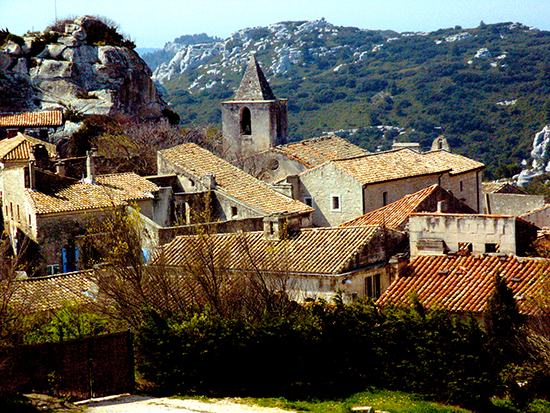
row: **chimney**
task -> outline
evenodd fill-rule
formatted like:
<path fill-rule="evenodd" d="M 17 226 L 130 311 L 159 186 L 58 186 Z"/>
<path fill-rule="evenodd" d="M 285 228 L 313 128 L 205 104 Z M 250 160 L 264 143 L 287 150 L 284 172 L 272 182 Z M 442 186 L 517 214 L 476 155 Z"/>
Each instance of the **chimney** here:
<path fill-rule="evenodd" d="M 56 174 L 61 176 L 65 176 L 66 172 L 65 167 L 65 162 L 61 161 L 59 161 L 55 164 L 56 168 Z"/>
<path fill-rule="evenodd" d="M 445 200 L 441 200 L 437 202 L 437 213 L 442 213 L 447 212 L 447 203 Z"/>
<path fill-rule="evenodd" d="M 399 279 L 402 274 L 408 263 L 408 259 L 406 254 L 397 254 L 391 257 L 389 261 L 391 282 L 392 282 L 396 279 Z"/>
<path fill-rule="evenodd" d="M 86 166 L 86 177 L 84 181 L 88 183 L 94 183 L 95 173 L 95 166 L 93 156 L 94 150 L 92 149 L 91 151 L 87 151 Z"/>
<path fill-rule="evenodd" d="M 263 221 L 264 233 L 264 239 L 274 241 L 279 241 L 286 238 L 288 235 L 289 230 L 288 225 L 288 221 L 284 215 L 278 214 L 275 214 L 264 217 Z"/>

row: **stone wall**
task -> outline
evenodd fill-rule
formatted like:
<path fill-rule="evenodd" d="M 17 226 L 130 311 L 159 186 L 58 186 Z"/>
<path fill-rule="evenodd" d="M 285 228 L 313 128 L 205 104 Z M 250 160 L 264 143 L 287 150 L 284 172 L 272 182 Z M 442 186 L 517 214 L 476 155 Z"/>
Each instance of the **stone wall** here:
<path fill-rule="evenodd" d="M 363 214 L 362 189 L 362 185 L 356 180 L 333 165 L 329 163 L 321 167 L 312 169 L 300 176 L 298 195 L 297 199 L 305 203 L 305 197 L 312 197 L 314 211 L 312 215 L 313 226 L 336 226 L 359 216 Z M 333 197 L 339 197 L 339 204 L 340 208 L 333 208 Z"/>
<path fill-rule="evenodd" d="M 370 212 L 401 199 L 405 196 L 414 193 L 431 185 L 439 183 L 439 174 L 430 175 L 415 177 L 366 185 L 363 190 L 364 207 L 362 214 Z M 387 201 L 384 205 L 384 193 L 386 193 Z"/>
<path fill-rule="evenodd" d="M 287 100 L 278 100 L 274 101 L 259 101 L 241 102 L 231 101 L 222 103 L 222 128 L 224 152 L 235 158 L 239 158 L 246 155 L 256 153 L 274 146 L 286 143 L 288 133 L 287 104 Z M 245 108 L 250 110 L 251 122 L 251 130 L 249 135 L 241 133 L 241 115 Z"/>
<path fill-rule="evenodd" d="M 459 251 L 459 244 L 471 244 L 471 252 L 478 254 L 492 251 L 490 245 L 499 245 L 499 253 L 512 254 L 517 254 L 517 245 L 516 218 L 511 216 L 502 216 L 494 217 L 483 215 L 423 214 L 412 214 L 409 218 L 409 225 L 411 258 L 430 251 L 423 251 L 419 246 L 422 240 L 442 240 L 451 253 Z M 443 251 L 431 251 L 436 254 Z"/>
<path fill-rule="evenodd" d="M 482 212 L 483 204 L 481 188 L 482 176 L 482 172 L 478 171 L 471 171 L 460 174 L 454 174 L 452 175 L 447 173 L 442 176 L 441 179 L 440 185 L 451 193 L 457 198 L 461 200 L 476 211 L 480 213 Z"/>
<path fill-rule="evenodd" d="M 543 207 L 545 204 L 544 195 L 538 195 L 512 194 L 490 193 L 488 194 L 484 194 L 484 212 L 489 214 L 506 215 L 511 215 L 518 216 Z"/>

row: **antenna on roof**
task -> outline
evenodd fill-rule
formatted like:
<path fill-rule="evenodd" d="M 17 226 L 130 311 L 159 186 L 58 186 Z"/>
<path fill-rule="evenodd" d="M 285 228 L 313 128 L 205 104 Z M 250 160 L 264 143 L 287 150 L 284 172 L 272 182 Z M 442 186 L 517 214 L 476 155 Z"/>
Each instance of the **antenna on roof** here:
<path fill-rule="evenodd" d="M 57 11 L 56 0 L 54 0 L 54 13 L 55 23 L 57 23 Z"/>

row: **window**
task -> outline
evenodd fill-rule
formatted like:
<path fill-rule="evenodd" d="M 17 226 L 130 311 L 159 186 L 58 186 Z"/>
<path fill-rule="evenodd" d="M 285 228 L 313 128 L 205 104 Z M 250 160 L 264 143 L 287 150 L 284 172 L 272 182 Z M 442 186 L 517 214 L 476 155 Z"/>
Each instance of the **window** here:
<path fill-rule="evenodd" d="M 459 242 L 458 245 L 458 253 L 461 254 L 468 254 L 472 252 L 473 250 L 472 243 L 468 242 Z"/>
<path fill-rule="evenodd" d="M 488 253 L 497 253 L 500 251 L 500 247 L 499 244 L 495 243 L 486 243 L 485 246 L 485 252 Z"/>
<path fill-rule="evenodd" d="M 232 218 L 236 218 L 238 215 L 238 211 L 236 206 L 231 206 L 231 214 Z"/>
<path fill-rule="evenodd" d="M 21 220 L 20 215 L 20 206 L 18 205 L 16 205 L 17 217 L 16 215 L 17 221 L 20 221 Z"/>
<path fill-rule="evenodd" d="M 242 111 L 241 114 L 240 126 L 241 128 L 241 134 L 246 135 L 251 135 L 251 113 L 249 109 L 245 107 Z"/>
<path fill-rule="evenodd" d="M 53 264 L 51 265 L 47 265 L 47 275 L 52 275 L 60 273 L 60 266 L 57 264 Z"/>
<path fill-rule="evenodd" d="M 383 197 L 383 206 L 389 205 L 388 204 L 388 192 L 386 191 L 384 191 L 382 195 Z"/>
<path fill-rule="evenodd" d="M 368 277 L 365 278 L 365 297 L 375 299 L 379 298 L 381 294 L 380 287 L 380 274 L 375 274 L 375 275 Z"/>
<path fill-rule="evenodd" d="M 331 210 L 334 211 L 341 211 L 341 199 L 340 195 L 332 195 L 331 198 Z"/>
<path fill-rule="evenodd" d="M 308 196 L 304 196 L 303 198 L 303 202 L 307 205 L 311 207 L 313 207 L 313 204 L 312 197 Z"/>
<path fill-rule="evenodd" d="M 459 185 L 460 192 L 463 192 L 463 181 L 461 181 L 460 180 Z"/>

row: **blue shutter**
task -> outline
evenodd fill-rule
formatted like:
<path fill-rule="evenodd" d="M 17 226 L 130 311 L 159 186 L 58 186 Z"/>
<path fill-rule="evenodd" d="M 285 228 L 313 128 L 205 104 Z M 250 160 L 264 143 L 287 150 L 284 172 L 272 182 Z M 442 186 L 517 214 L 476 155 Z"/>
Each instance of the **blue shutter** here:
<path fill-rule="evenodd" d="M 62 248 L 62 265 L 63 273 L 64 273 L 68 272 L 68 265 L 67 252 L 66 248 Z"/>
<path fill-rule="evenodd" d="M 79 270 L 79 250 L 77 246 L 75 246 L 75 251 L 74 255 L 75 259 L 74 260 L 74 270 L 77 271 Z"/>

